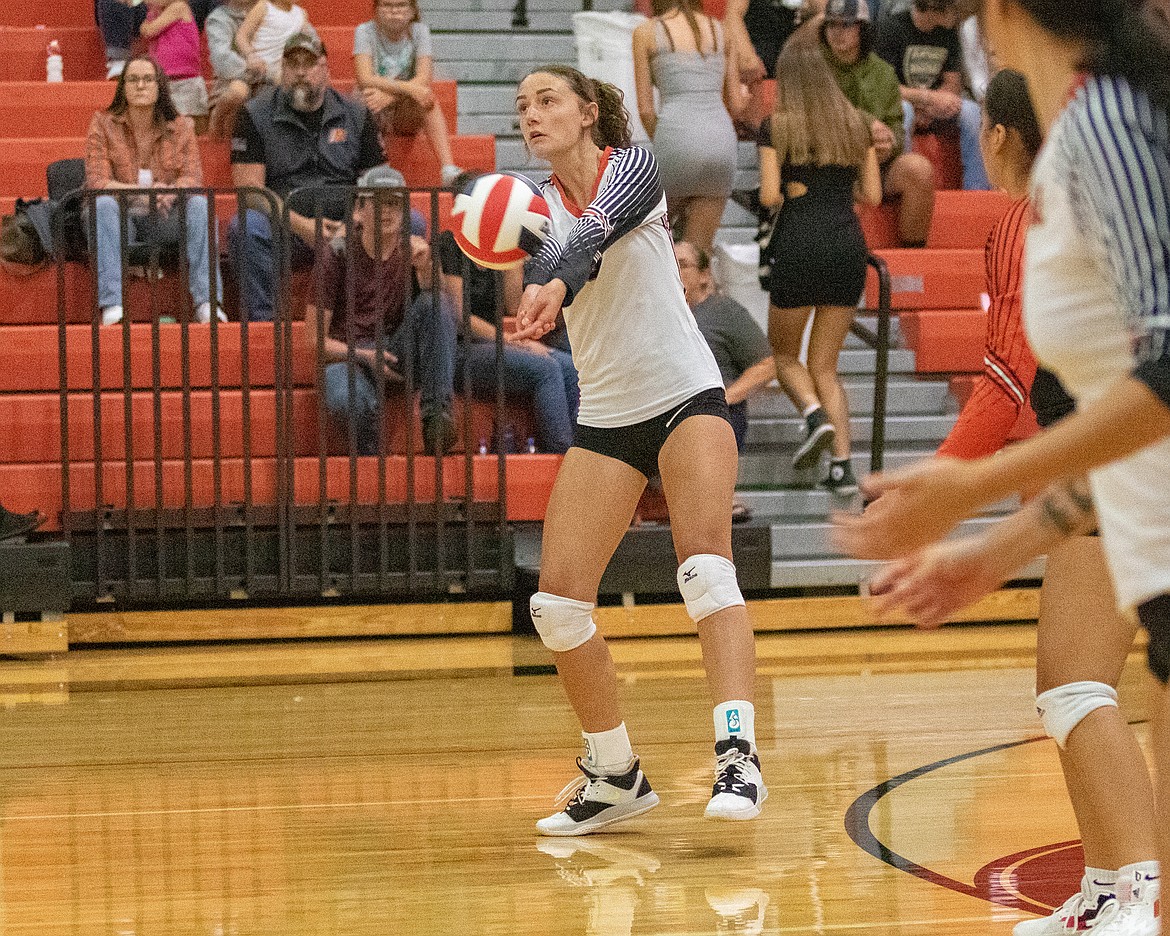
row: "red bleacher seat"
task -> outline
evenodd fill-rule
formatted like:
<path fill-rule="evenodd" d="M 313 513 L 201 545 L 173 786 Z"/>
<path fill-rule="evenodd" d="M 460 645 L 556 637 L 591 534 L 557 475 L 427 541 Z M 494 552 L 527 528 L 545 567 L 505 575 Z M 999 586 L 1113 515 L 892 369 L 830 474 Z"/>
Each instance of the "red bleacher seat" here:
<path fill-rule="evenodd" d="M 888 263 L 891 277 L 892 303 L 894 309 L 980 309 L 985 277 L 983 249 L 947 250 L 919 249 L 886 249 L 875 252 Z M 877 278 L 871 271 L 867 283 L 866 302 L 873 308 L 877 302 Z"/>
<path fill-rule="evenodd" d="M 20 512 L 39 510 L 49 518 L 42 530 L 60 529 L 58 517 L 63 505 L 60 463 L 44 464 L 0 464 L 0 490 L 5 492 L 5 507 Z M 506 478 L 509 521 L 542 520 L 561 457 L 554 455 L 509 455 Z M 294 463 L 294 503 L 308 507 L 326 499 L 342 504 L 350 500 L 350 459 L 343 457 L 327 458 L 325 491 L 321 491 L 319 458 L 297 458 Z M 357 502 L 377 503 L 380 479 L 385 478 L 388 503 L 403 503 L 406 495 L 404 457 L 388 457 L 383 475 L 377 457 L 357 460 Z M 262 506 L 276 503 L 277 461 L 273 458 L 251 458 L 252 504 Z M 84 462 L 70 465 L 71 508 L 75 510 L 91 510 L 98 506 L 95 502 L 95 465 Z M 181 460 L 167 460 L 162 464 L 163 507 L 180 509 L 186 502 L 186 464 Z M 245 498 L 243 459 L 224 459 L 219 462 L 221 504 L 241 505 Z M 498 496 L 497 462 L 494 456 L 476 456 L 473 461 L 473 489 L 475 501 L 494 502 Z M 215 495 L 215 463 L 206 459 L 191 462 L 193 508 L 213 506 Z M 125 462 L 103 463 L 103 503 L 119 510 L 128 504 Z M 134 507 L 147 510 L 155 505 L 155 476 L 153 460 L 134 463 Z M 449 456 L 444 463 L 444 493 L 447 500 L 462 499 L 465 482 L 462 456 Z M 433 501 L 435 489 L 433 460 L 420 456 L 415 467 L 415 499 L 420 502 Z"/>
<path fill-rule="evenodd" d="M 927 247 L 935 249 L 980 249 L 984 247 L 991 229 L 1011 204 L 1011 198 L 1002 192 L 980 191 L 945 190 L 936 192 L 935 205 Z M 874 206 L 862 206 L 858 208 L 867 244 L 871 250 L 898 247 L 897 224 L 898 205 L 890 203 Z"/>
<path fill-rule="evenodd" d="M 56 39 L 61 45 L 65 82 L 105 80 L 106 71 L 104 45 L 94 23 L 92 2 L 85 17 L 65 21 L 62 25 L 45 28 L 33 28 L 13 26 L 0 26 L 0 81 L 46 81 L 46 49 L 49 41 Z M 0 18 L 9 23 L 13 21 L 13 14 L 30 4 L 23 2 L 5 4 Z"/>
<path fill-rule="evenodd" d="M 919 309 L 902 313 L 900 317 L 901 332 L 907 346 L 915 352 L 916 372 L 923 373 L 977 372 L 982 370 L 987 316 L 981 309 Z"/>

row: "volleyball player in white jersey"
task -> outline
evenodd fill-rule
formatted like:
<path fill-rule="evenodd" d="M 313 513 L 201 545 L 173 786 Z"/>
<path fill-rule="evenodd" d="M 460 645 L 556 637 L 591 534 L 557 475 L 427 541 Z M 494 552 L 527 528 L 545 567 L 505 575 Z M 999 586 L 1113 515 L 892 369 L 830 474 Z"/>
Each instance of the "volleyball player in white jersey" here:
<path fill-rule="evenodd" d="M 1033 172 L 1032 195 L 1035 214 L 1025 247 L 1024 319 L 1033 349 L 1076 399 L 1077 411 L 1051 429 L 992 458 L 963 463 L 937 459 L 874 479 L 866 488 L 877 499 L 862 516 L 839 519 L 838 542 L 856 555 L 877 558 L 907 556 L 878 584 L 890 604 L 899 604 L 919 616 L 934 617 L 979 596 L 1052 543 L 1092 527 L 1096 518 L 1120 609 L 1149 630 L 1149 667 L 1158 681 L 1152 702 L 1158 785 L 1156 830 L 1163 863 L 1170 855 L 1170 485 L 1170 115 L 1170 35 L 1127 0 L 986 0 L 983 14 L 989 41 L 1003 63 L 1024 72 L 1047 139 Z M 1066 930 L 1092 929 L 1096 936 L 1152 936 L 1160 931 L 1157 871 L 1147 862 L 1117 882 L 1117 899 L 1092 919 L 1073 920 Z M 958 566 L 938 562 L 943 546 L 917 552 L 980 507 L 1010 493 L 1052 485 Z M 1090 684 L 1044 706 L 1044 721 L 1071 730 L 1099 708 L 1116 705 L 1115 697 Z M 1099 751 L 1101 771 L 1107 771 L 1111 750 Z"/>
<path fill-rule="evenodd" d="M 766 794 L 755 749 L 753 690 L 755 670 L 754 638 L 737 582 L 731 551 L 731 515 L 738 456 L 718 368 L 686 305 L 669 230 L 665 198 L 653 155 L 631 144 L 628 118 L 619 89 L 560 65 L 532 71 L 519 85 L 516 101 L 522 134 L 531 154 L 552 164 L 553 176 L 541 186 L 551 212 L 550 237 L 525 270 L 526 288 L 517 314 L 520 337 L 537 338 L 551 329 L 563 310 L 580 379 L 581 401 L 575 441 L 562 462 L 545 517 L 539 589 L 530 602 L 533 622 L 542 640 L 553 651 L 558 673 L 583 729 L 586 755 L 577 762 L 584 775 L 566 787 L 564 809 L 536 823 L 543 835 L 580 835 L 645 812 L 659 803 L 632 749 L 621 713 L 613 658 L 592 619 L 600 578 L 629 525 L 648 478 L 661 473 L 679 565 L 677 581 L 689 614 L 696 621 L 714 707 L 716 768 L 707 818 L 737 820 L 757 817 Z"/>

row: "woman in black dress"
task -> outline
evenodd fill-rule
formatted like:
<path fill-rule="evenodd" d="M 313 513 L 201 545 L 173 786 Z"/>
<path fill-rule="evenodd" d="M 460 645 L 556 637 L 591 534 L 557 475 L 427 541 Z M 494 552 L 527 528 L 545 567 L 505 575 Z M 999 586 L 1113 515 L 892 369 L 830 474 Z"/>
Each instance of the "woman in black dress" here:
<path fill-rule="evenodd" d="M 880 173 L 868 123 L 843 95 L 817 44 L 795 37 L 786 44 L 778 59 L 776 110 L 763 126 L 760 143 L 761 203 L 779 213 L 762 261 L 771 267 L 769 338 L 774 351 L 779 382 L 805 420 L 807 436 L 792 460 L 797 470 L 815 466 L 824 450 L 831 448 L 830 470 L 822 486 L 843 496 L 855 493 L 858 486 L 850 465 L 849 411 L 844 389 L 837 375 L 837 361 L 865 283 L 867 250 L 854 205 L 856 199 L 873 205 L 881 201 Z M 809 316 L 814 316 L 805 367 L 798 358 Z"/>

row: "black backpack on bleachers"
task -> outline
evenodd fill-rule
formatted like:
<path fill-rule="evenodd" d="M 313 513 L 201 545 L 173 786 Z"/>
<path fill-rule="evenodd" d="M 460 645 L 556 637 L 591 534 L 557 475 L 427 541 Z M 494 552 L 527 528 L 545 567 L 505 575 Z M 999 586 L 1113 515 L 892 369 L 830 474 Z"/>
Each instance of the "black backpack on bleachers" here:
<path fill-rule="evenodd" d="M 88 260 L 89 253 L 86 241 L 82 212 L 83 199 L 79 197 L 67 197 L 85 188 L 85 160 L 80 158 L 56 160 L 46 169 L 48 193 L 51 202 L 62 207 L 63 214 L 60 231 L 62 240 L 58 246 L 66 260 L 84 262 Z"/>

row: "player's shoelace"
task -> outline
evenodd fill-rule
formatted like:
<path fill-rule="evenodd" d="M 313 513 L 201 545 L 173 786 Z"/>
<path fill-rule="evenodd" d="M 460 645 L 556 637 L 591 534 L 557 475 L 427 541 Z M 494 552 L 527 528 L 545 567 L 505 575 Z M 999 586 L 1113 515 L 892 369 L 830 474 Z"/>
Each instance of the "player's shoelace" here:
<path fill-rule="evenodd" d="M 726 792 L 738 795 L 745 795 L 745 788 L 750 785 L 743 778 L 742 773 L 744 766 L 750 763 L 751 756 L 737 748 L 733 748 L 717 756 L 715 768 L 715 782 L 713 790 L 713 795 Z"/>
<path fill-rule="evenodd" d="M 567 810 L 584 802 L 591 791 L 593 783 L 600 778 L 595 777 L 587 772 L 580 758 L 577 758 L 577 765 L 584 773 L 569 782 L 557 795 L 554 801 L 554 805 L 563 807 Z"/>

